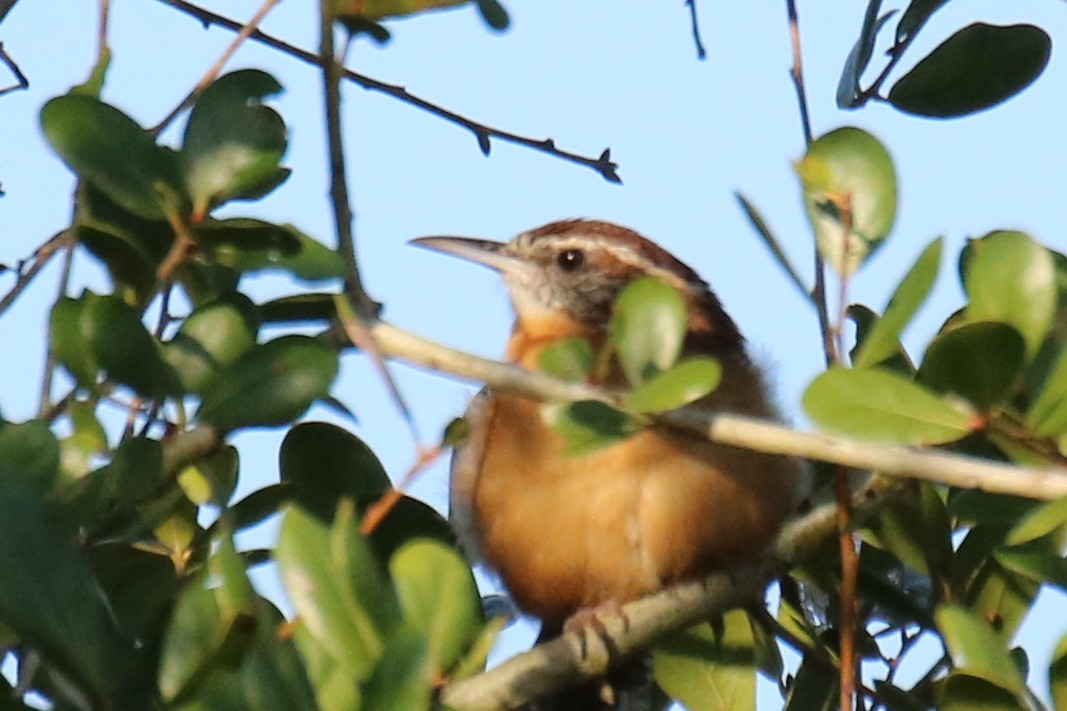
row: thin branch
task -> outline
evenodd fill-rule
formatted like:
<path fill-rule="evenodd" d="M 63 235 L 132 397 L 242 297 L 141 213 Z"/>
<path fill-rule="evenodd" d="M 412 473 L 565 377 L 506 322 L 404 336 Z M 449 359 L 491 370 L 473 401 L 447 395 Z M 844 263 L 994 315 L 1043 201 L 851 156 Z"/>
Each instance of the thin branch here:
<path fill-rule="evenodd" d="M 702 42 L 698 19 L 698 14 L 696 4 L 696 0 L 685 0 L 685 3 L 689 10 L 693 39 L 696 48 L 698 60 L 705 61 L 707 54 L 705 48 Z"/>
<path fill-rule="evenodd" d="M 16 84 L 0 89 L 0 95 L 19 90 L 24 90 L 29 88 L 29 82 L 18 66 L 10 56 L 5 51 L 1 42 L 0 45 L 0 63 L 7 67 L 16 80 Z"/>
<path fill-rule="evenodd" d="M 106 56 L 108 52 L 108 45 L 107 41 L 110 12 L 110 0 L 99 0 L 98 24 L 97 41 L 97 54 L 98 60 Z"/>
<path fill-rule="evenodd" d="M 204 91 L 218 76 L 226 64 L 240 46 L 250 35 L 254 33 L 264 18 L 281 0 L 264 0 L 263 4 L 248 23 L 240 26 L 237 36 L 208 69 L 190 92 L 158 125 L 151 130 L 152 135 L 158 135 L 183 111 L 192 105 L 198 95 Z"/>
<path fill-rule="evenodd" d="M 35 250 L 34 254 L 27 261 L 33 260 L 33 264 L 26 270 L 24 262 L 19 264 L 17 271 L 18 277 L 16 282 L 9 291 L 0 301 L 0 316 L 6 311 L 29 285 L 37 275 L 48 263 L 58 250 L 72 242 L 70 230 L 66 229 L 57 233 Z"/>
<path fill-rule="evenodd" d="M 618 165 L 611 160 L 610 149 L 606 149 L 596 158 L 558 149 L 552 139 L 535 139 L 504 131 L 475 121 L 412 94 L 402 86 L 389 84 L 346 69 L 341 70 L 343 78 L 371 91 L 380 92 L 468 130 L 475 136 L 483 153 L 488 154 L 491 138 L 520 145 L 592 169 L 610 182 L 622 183 L 617 173 Z M 182 0 L 157 0 L 162 3 L 196 18 L 206 26 L 215 25 L 234 31 L 239 31 L 242 24 Z M 251 39 L 314 66 L 321 66 L 320 56 L 257 30 L 250 34 Z"/>
<path fill-rule="evenodd" d="M 1038 500 L 1050 500 L 1067 496 L 1067 467 L 1038 468 L 1018 466 L 957 454 L 914 447 L 868 442 L 830 434 L 802 432 L 779 423 L 730 413 L 687 407 L 653 416 L 656 424 L 677 429 L 715 442 L 763 452 L 826 461 L 847 467 L 997 494 L 1010 494 Z M 621 407 L 618 395 L 579 383 L 568 382 L 514 365 L 482 358 L 445 347 L 385 322 L 376 322 L 370 329 L 383 353 L 418 366 L 489 384 L 499 391 L 540 399 L 562 401 L 597 400 Z M 348 340 L 342 335 L 330 334 L 334 342 L 347 346 Z"/>
<path fill-rule="evenodd" d="M 50 405 L 56 362 L 49 343 L 46 347 L 46 360 L 39 401 L 38 417 L 42 416 L 48 409 Z M 71 242 L 64 246 L 64 261 L 57 296 L 57 300 L 67 295 L 72 271 L 74 244 Z"/>

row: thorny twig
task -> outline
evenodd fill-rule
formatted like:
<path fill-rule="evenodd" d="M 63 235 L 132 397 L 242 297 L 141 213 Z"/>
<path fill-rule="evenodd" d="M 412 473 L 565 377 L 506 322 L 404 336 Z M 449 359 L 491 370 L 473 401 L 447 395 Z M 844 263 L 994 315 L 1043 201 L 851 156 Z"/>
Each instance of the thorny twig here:
<path fill-rule="evenodd" d="M 368 90 L 380 92 L 459 126 L 474 134 L 483 153 L 489 154 L 491 138 L 524 146 L 594 170 L 609 182 L 622 183 L 617 172 L 618 166 L 611 158 L 610 149 L 606 149 L 596 158 L 566 151 L 557 147 L 552 139 L 534 139 L 498 129 L 475 121 L 412 94 L 403 87 L 383 82 L 342 67 L 342 77 Z M 182 0 L 157 0 L 198 19 L 206 26 L 217 25 L 233 31 L 239 31 L 243 24 Z M 314 66 L 320 66 L 321 60 L 316 54 L 295 46 L 261 31 L 257 30 L 251 33 L 250 38 Z"/>

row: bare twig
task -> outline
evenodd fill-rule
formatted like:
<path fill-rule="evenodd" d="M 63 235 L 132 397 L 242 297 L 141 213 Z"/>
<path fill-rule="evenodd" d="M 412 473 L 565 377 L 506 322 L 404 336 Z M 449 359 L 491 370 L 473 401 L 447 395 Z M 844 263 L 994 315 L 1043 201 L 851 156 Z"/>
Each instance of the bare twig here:
<path fill-rule="evenodd" d="M 54 235 L 37 249 L 28 261 L 33 260 L 32 264 L 27 270 L 22 262 L 17 269 L 18 277 L 16 282 L 9 291 L 0 301 L 0 314 L 4 313 L 18 297 L 29 285 L 37 275 L 48 263 L 58 250 L 67 245 L 72 243 L 72 234 L 66 229 Z"/>
<path fill-rule="evenodd" d="M 263 4 L 248 23 L 240 26 L 237 36 L 209 68 L 186 97 L 155 127 L 151 131 L 152 135 L 157 135 L 165 129 L 177 116 L 194 102 L 197 96 L 213 83 L 232 56 L 244 41 L 255 32 L 257 27 L 265 17 L 281 0 L 264 0 Z"/>
<path fill-rule="evenodd" d="M 693 38 L 697 53 L 698 60 L 705 60 L 707 55 L 701 37 L 698 20 L 698 13 L 696 5 L 696 0 L 685 0 L 685 3 L 689 10 L 691 26 Z"/>
<path fill-rule="evenodd" d="M 99 0 L 98 26 L 97 39 L 97 54 L 98 60 L 107 55 L 108 51 L 108 42 L 107 42 L 110 12 L 110 0 Z"/>
<path fill-rule="evenodd" d="M 610 149 L 605 149 L 597 159 L 557 148 L 552 139 L 535 139 L 504 131 L 475 121 L 412 94 L 402 86 L 389 84 L 346 69 L 341 69 L 342 77 L 368 90 L 380 92 L 468 130 L 475 136 L 483 153 L 488 153 L 491 139 L 496 139 L 520 145 L 594 170 L 609 182 L 622 183 L 617 173 L 618 165 L 611 160 Z M 217 25 L 233 31 L 239 31 L 242 24 L 182 0 L 157 0 L 198 19 L 206 26 Z M 321 62 L 319 55 L 300 48 L 256 29 L 249 38 L 314 66 L 320 66 Z"/>
<path fill-rule="evenodd" d="M 0 89 L 0 95 L 19 90 L 24 90 L 29 88 L 29 84 L 28 80 L 14 61 L 5 51 L 1 42 L 0 45 L 0 63 L 7 67 L 16 80 L 16 84 Z"/>

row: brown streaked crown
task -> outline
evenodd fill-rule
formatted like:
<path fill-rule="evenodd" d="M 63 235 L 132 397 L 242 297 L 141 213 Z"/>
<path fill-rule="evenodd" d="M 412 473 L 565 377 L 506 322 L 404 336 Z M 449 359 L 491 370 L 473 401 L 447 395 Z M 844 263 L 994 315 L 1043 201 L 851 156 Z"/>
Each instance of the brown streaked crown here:
<path fill-rule="evenodd" d="M 605 327 L 610 317 L 612 305 L 619 292 L 630 282 L 642 276 L 657 277 L 679 291 L 686 303 L 688 315 L 688 346 L 713 351 L 742 350 L 744 341 L 738 329 L 708 285 L 694 270 L 662 248 L 634 231 L 608 222 L 580 219 L 573 219 L 551 223 L 519 235 L 503 248 L 511 255 L 540 268 L 515 277 L 505 275 L 518 311 L 520 299 L 532 297 L 548 309 L 564 309 L 582 322 L 595 327 Z"/>

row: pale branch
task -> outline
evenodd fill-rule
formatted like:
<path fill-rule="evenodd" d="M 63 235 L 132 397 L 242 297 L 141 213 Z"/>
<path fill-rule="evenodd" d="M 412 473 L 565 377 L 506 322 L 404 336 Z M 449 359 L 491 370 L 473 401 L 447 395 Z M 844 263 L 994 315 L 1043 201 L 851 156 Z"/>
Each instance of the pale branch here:
<path fill-rule="evenodd" d="M 475 136 L 483 153 L 488 154 L 491 138 L 516 144 L 592 169 L 610 182 L 622 183 L 617 172 L 618 166 L 611 158 L 610 149 L 606 149 L 596 158 L 571 152 L 558 148 L 552 139 L 535 139 L 495 128 L 478 122 L 410 93 L 402 86 L 390 84 L 342 67 L 342 77 L 365 89 L 385 94 L 404 103 L 408 104 L 469 131 Z M 243 27 L 241 23 L 183 0 L 157 0 L 199 20 L 205 27 L 216 25 L 237 33 Z M 313 66 L 321 66 L 320 56 L 256 29 L 250 36 L 251 39 Z"/>
<path fill-rule="evenodd" d="M 896 477 L 905 477 L 958 487 L 1046 500 L 1067 496 L 1067 469 L 1054 467 L 1043 469 L 1019 466 L 962 455 L 914 447 L 868 442 L 830 434 L 798 431 L 780 423 L 729 413 L 687 407 L 653 416 L 653 422 L 692 433 L 718 443 L 764 452 L 819 460 Z M 377 322 L 370 329 L 383 353 L 415 365 L 485 383 L 500 391 L 546 400 L 568 401 L 597 400 L 619 406 L 619 397 L 612 393 L 579 383 L 562 381 L 542 373 L 464 353 L 438 344 L 384 322 Z"/>
<path fill-rule="evenodd" d="M 446 706 L 467 711 L 505 711 L 565 689 L 583 681 L 599 677 L 622 658 L 647 650 L 659 640 L 671 634 L 746 604 L 759 601 L 768 582 L 782 569 L 814 558 L 822 553 L 837 535 L 836 504 L 826 504 L 787 525 L 779 535 L 766 558 L 728 571 L 717 572 L 701 580 L 679 585 L 622 606 L 620 615 L 603 615 L 604 632 L 569 633 L 509 659 L 488 671 L 445 687 L 440 698 Z M 857 509 L 871 510 L 905 490 L 902 482 L 886 477 L 874 477 L 853 496 Z"/>

